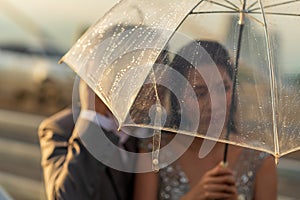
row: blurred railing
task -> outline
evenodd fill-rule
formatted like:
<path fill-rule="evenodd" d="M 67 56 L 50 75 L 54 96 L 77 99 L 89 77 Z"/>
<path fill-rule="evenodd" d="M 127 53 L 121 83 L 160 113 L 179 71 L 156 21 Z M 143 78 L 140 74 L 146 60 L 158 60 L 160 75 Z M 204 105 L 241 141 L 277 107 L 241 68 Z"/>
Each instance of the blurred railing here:
<path fill-rule="evenodd" d="M 16 200 L 41 200 L 46 199 L 43 182 L 43 177 L 40 162 L 40 151 L 37 132 L 38 125 L 45 117 L 16 112 L 0 110 L 0 177 L 0 185 L 7 194 Z"/>

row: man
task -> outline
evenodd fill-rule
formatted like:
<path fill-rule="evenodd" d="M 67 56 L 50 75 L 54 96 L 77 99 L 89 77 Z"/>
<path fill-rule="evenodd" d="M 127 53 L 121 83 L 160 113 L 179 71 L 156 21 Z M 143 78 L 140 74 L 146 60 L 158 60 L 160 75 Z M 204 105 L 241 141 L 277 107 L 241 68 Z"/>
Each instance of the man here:
<path fill-rule="evenodd" d="M 109 130 L 109 124 L 114 124 L 114 120 L 110 111 L 105 105 L 82 80 L 79 85 L 79 93 L 81 106 L 81 110 L 75 126 L 71 109 L 67 109 L 60 112 L 43 121 L 39 128 L 39 134 L 42 157 L 42 164 L 44 175 L 45 186 L 48 199 L 70 199 L 74 200 L 78 199 L 83 200 L 88 199 L 121 200 L 132 199 L 133 181 L 133 174 L 128 173 L 115 170 L 105 165 L 94 157 L 83 144 L 82 137 L 91 134 L 98 134 L 101 127 L 107 137 L 117 146 L 125 146 L 128 151 L 137 152 L 137 141 L 135 138 Z M 110 159 L 118 159 L 126 165 L 126 159 L 122 160 L 121 152 L 117 152 L 118 156 Z M 112 155 L 108 154 L 108 159 Z"/>

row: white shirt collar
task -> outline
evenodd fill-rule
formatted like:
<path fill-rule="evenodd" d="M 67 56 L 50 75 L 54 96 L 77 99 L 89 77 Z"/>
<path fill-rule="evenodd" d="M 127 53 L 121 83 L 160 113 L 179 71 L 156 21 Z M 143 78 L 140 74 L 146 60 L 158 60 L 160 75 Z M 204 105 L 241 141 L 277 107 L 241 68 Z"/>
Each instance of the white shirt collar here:
<path fill-rule="evenodd" d="M 127 140 L 129 136 L 122 131 L 119 131 L 117 130 L 118 128 L 116 119 L 113 118 L 113 116 L 109 117 L 107 117 L 101 114 L 91 110 L 81 110 L 80 115 L 81 118 L 88 120 L 96 124 L 101 127 L 107 131 L 111 131 L 112 132 L 117 136 L 119 137 L 119 144 L 124 144 Z"/>

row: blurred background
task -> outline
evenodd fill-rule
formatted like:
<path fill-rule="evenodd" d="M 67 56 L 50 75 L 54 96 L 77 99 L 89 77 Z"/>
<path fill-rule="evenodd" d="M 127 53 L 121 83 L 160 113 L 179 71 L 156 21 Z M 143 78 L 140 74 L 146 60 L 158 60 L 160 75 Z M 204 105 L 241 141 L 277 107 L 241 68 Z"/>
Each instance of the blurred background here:
<path fill-rule="evenodd" d="M 0 0 L 0 103 L 0 200 L 5 199 L 45 199 L 42 171 L 40 164 L 40 153 L 37 129 L 40 122 L 45 118 L 71 104 L 72 90 L 75 75 L 69 67 L 64 64 L 58 64 L 59 60 L 86 29 L 104 15 L 117 1 L 98 0 L 65 0 L 60 2 L 47 0 L 40 1 L 36 0 Z M 296 152 L 282 158 L 278 166 L 278 198 L 283 200 L 300 199 L 299 187 L 300 183 L 300 153 Z"/>
<path fill-rule="evenodd" d="M 46 199 L 43 182 L 42 171 L 40 164 L 40 153 L 37 129 L 40 122 L 46 117 L 71 104 L 73 83 L 75 75 L 69 67 L 64 64 L 58 64 L 59 60 L 87 28 L 105 14 L 117 1 L 97 0 L 67 0 L 61 1 L 41 0 L 0 0 L 0 125 L 0 200 L 6 199 Z"/>

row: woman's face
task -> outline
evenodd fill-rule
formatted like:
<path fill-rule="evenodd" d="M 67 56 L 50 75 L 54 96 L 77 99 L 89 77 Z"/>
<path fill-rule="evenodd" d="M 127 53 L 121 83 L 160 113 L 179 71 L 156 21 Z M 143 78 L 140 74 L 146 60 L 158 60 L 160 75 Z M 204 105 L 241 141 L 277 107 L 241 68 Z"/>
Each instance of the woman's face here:
<path fill-rule="evenodd" d="M 190 69 L 187 74 L 187 78 L 189 82 L 189 84 L 193 87 L 195 95 L 196 95 L 199 108 L 200 116 L 200 120 L 199 124 L 198 133 L 206 134 L 209 124 L 212 123 L 216 124 L 219 123 L 223 123 L 226 125 L 228 118 L 232 95 L 232 81 L 226 70 L 222 66 L 218 66 L 220 76 L 216 74 L 216 71 L 213 66 L 209 65 L 202 66 L 200 71 L 202 75 L 205 74 L 205 78 L 202 77 L 199 72 L 195 73 L 197 69 Z M 194 116 L 191 115 L 187 116 L 193 121 Z M 193 113 L 195 108 L 190 108 L 191 113 Z M 189 99 L 191 95 L 186 95 L 187 99 Z M 225 118 L 225 124 L 224 121 L 224 116 Z"/>

